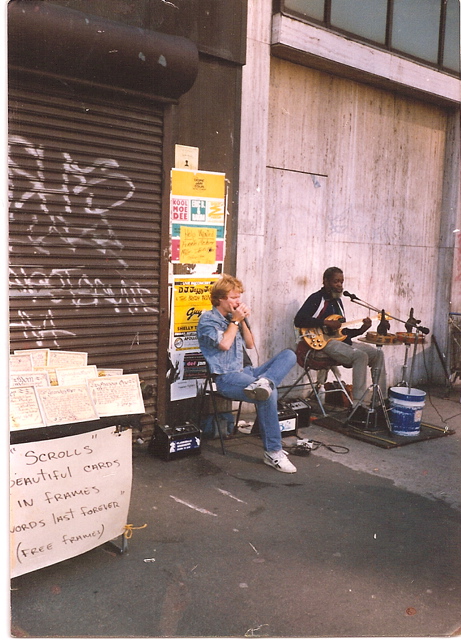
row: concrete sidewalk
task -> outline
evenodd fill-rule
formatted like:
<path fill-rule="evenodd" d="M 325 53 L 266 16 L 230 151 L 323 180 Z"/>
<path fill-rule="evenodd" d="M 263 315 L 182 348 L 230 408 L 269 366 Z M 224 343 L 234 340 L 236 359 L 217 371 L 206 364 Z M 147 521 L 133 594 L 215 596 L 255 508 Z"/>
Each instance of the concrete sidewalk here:
<path fill-rule="evenodd" d="M 242 435 L 226 442 L 227 455 L 222 456 L 219 440 L 206 441 L 200 455 L 165 462 L 148 454 L 147 445 L 134 446 L 130 523 L 147 528 L 135 530 L 126 554 L 120 555 L 107 546 L 12 580 L 12 619 L 14 636 L 51 637 L 443 637 L 456 634 L 461 626 L 460 545 L 461 541 L 460 458 L 461 407 L 458 388 L 445 400 L 437 390 L 428 397 L 423 419 L 433 424 L 446 423 L 456 434 L 387 451 L 313 425 L 304 430 L 304 436 L 324 443 L 345 445 L 350 451 L 340 456 L 321 446 L 306 457 L 291 457 L 299 471 L 292 475 L 280 473 L 263 464 L 260 438 Z"/>

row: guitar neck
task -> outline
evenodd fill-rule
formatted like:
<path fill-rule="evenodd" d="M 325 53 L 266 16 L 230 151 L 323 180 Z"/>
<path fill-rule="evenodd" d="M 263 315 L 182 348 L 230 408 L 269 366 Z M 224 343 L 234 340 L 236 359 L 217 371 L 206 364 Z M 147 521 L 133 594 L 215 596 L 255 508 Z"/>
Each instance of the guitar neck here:
<path fill-rule="evenodd" d="M 358 323 L 359 322 L 363 322 L 363 317 L 362 319 L 358 319 L 344 322 L 341 326 L 341 329 L 345 327 L 348 327 Z M 380 315 L 375 315 L 369 318 L 372 320 L 374 320 L 380 318 Z"/>

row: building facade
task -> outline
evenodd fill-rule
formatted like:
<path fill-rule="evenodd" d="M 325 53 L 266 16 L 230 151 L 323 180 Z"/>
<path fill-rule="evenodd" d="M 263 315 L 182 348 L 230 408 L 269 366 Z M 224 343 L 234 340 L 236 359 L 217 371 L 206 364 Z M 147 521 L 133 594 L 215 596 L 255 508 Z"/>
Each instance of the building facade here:
<path fill-rule="evenodd" d="M 269 4 L 263 0 L 250 0 L 248 16 L 247 60 L 243 75 L 242 138 L 245 142 L 240 159 L 240 184 L 237 271 L 245 280 L 253 307 L 260 354 L 263 358 L 282 348 L 294 346 L 293 317 L 307 295 L 320 287 L 324 268 L 335 265 L 345 271 L 345 288 L 365 302 L 405 322 L 412 307 L 422 326 L 430 329 L 424 349 L 416 354 L 414 381 L 444 381 L 443 367 L 433 342 L 433 336 L 446 354 L 449 311 L 460 312 L 460 142 L 459 3 L 429 0 L 422 2 L 353 2 L 289 0 Z M 390 385 L 400 381 L 404 356 L 403 347 L 390 347 L 385 352 Z M 360 319 L 369 314 L 367 308 L 345 301 L 348 320 Z M 391 321 L 391 332 L 405 331 L 403 323 Z"/>
<path fill-rule="evenodd" d="M 10 350 L 43 348 L 88 352 L 89 363 L 137 374 L 152 392 L 145 400 L 149 427 L 155 415 L 162 422 L 169 420 L 168 373 L 169 307 L 169 191 L 176 144 L 198 147 L 200 154 L 200 170 L 224 172 L 228 181 L 228 210 L 233 227 L 238 187 L 239 123 L 242 66 L 245 58 L 246 3 L 234 1 L 218 4 L 204 0 L 169 2 L 158 0 L 117 1 L 109 0 L 14 0 L 8 4 L 9 130 Z M 235 263 L 235 245 L 229 244 L 227 261 Z M 181 415 L 181 403 L 175 403 L 176 413 Z"/>
<path fill-rule="evenodd" d="M 244 280 L 260 360 L 294 344 L 293 316 L 308 294 L 320 286 L 323 269 L 334 264 L 345 270 L 347 289 L 374 306 L 406 321 L 410 307 L 431 332 L 416 360 L 416 380 L 443 380 L 443 369 L 431 340 L 432 335 L 446 352 L 448 312 L 461 311 L 460 184 L 459 0 L 419 0 L 416 25 L 403 7 L 414 7 L 414 0 L 371 0 L 367 3 L 341 0 L 225 0 L 116 0 L 14 0 L 8 4 L 10 235 L 10 295 L 11 349 L 46 348 L 89 352 L 90 363 L 138 374 L 154 391 L 146 403 L 148 417 L 175 423 L 191 416 L 194 400 L 170 402 L 168 390 L 169 298 L 169 191 L 175 144 L 199 148 L 199 170 L 225 173 L 227 186 L 227 248 L 224 268 Z M 390 385 L 400 378 L 404 347 L 386 349 Z M 348 319 L 363 318 L 369 311 L 347 302 Z M 401 323 L 391 322 L 391 332 L 403 330 Z"/>

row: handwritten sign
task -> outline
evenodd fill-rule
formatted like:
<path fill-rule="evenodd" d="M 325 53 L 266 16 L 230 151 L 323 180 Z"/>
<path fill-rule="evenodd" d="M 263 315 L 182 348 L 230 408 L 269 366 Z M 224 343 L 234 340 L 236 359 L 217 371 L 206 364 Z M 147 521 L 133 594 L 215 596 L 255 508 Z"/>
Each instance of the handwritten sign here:
<path fill-rule="evenodd" d="M 38 366 L 40 367 L 34 367 L 34 371 L 41 372 L 45 372 L 49 375 L 50 385 L 58 385 L 57 377 L 56 373 L 56 369 L 51 367 L 44 367 Z"/>
<path fill-rule="evenodd" d="M 94 404 L 99 415 L 103 417 L 107 416 L 144 413 L 145 411 L 138 374 L 128 374 L 120 376 L 100 377 L 88 380 L 88 385 Z"/>
<path fill-rule="evenodd" d="M 30 371 L 33 369 L 32 358 L 30 354 L 13 354 L 9 356 L 9 361 L 10 371 Z"/>
<path fill-rule="evenodd" d="M 15 372 L 10 375 L 10 387 L 29 386 L 41 387 L 45 387 L 50 386 L 50 379 L 49 375 L 47 371 L 23 371 L 21 372 Z"/>
<path fill-rule="evenodd" d="M 50 350 L 45 348 L 45 349 L 16 350 L 14 352 L 15 355 L 30 355 L 32 359 L 32 363 L 33 367 L 43 367 L 47 366 L 48 362 L 48 357 Z"/>
<path fill-rule="evenodd" d="M 132 480 L 131 449 L 131 430 L 116 433 L 115 427 L 108 427 L 97 431 L 57 439 L 14 445 L 10 451 L 10 541 L 11 576 L 15 577 L 79 555 L 121 535 L 127 522 Z"/>
<path fill-rule="evenodd" d="M 60 368 L 56 369 L 56 373 L 57 381 L 60 386 L 66 386 L 84 384 L 88 378 L 97 377 L 98 373 L 96 365 L 89 365 L 85 367 L 71 368 Z"/>
<path fill-rule="evenodd" d="M 216 229 L 211 227 L 192 227 L 184 225 L 180 227 L 180 262 L 184 264 L 188 263 L 203 264 L 214 264 L 216 261 Z"/>
<path fill-rule="evenodd" d="M 88 354 L 84 352 L 60 351 L 50 350 L 48 356 L 48 360 L 47 365 L 50 367 L 60 368 L 71 367 L 82 367 L 87 365 Z"/>
<path fill-rule="evenodd" d="M 94 420 L 99 418 L 86 385 L 78 386 L 51 386 L 48 388 L 37 388 L 37 393 L 47 427 L 48 426 Z"/>
<path fill-rule="evenodd" d="M 35 387 L 31 386 L 25 387 L 10 388 L 9 414 L 10 412 L 10 429 L 12 430 L 36 428 L 45 426 L 45 421 L 40 408 Z"/>

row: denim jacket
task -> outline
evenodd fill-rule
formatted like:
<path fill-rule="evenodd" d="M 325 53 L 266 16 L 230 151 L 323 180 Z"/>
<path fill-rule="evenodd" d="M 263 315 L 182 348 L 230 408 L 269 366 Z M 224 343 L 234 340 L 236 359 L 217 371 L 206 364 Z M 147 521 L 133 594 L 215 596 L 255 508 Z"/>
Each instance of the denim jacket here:
<path fill-rule="evenodd" d="M 243 338 L 239 330 L 237 333 L 235 339 L 230 349 L 226 351 L 221 350 L 218 346 L 222 339 L 225 332 L 229 325 L 229 321 L 213 306 L 213 310 L 202 312 L 198 325 L 197 334 L 201 351 L 207 362 L 211 373 L 220 374 L 242 371 L 244 359 L 244 347 Z"/>

